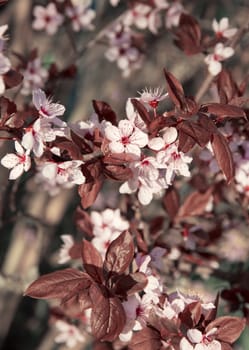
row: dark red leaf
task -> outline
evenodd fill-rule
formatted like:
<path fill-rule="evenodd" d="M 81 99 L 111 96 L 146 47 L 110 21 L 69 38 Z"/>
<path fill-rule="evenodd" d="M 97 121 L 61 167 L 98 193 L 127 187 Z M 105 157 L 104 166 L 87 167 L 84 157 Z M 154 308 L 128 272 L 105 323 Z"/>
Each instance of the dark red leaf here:
<path fill-rule="evenodd" d="M 150 221 L 149 227 L 149 231 L 151 235 L 157 235 L 162 230 L 164 222 L 165 222 L 165 216 L 158 216 L 154 218 Z"/>
<path fill-rule="evenodd" d="M 78 294 L 78 292 L 84 289 L 89 287 L 92 282 L 87 274 L 73 268 L 66 269 L 57 271 L 41 276 L 28 287 L 24 294 L 31 297 L 36 298 L 42 299 L 57 298 L 61 299 L 66 297 L 74 291 L 74 294 Z"/>
<path fill-rule="evenodd" d="M 105 120 L 110 122 L 114 125 L 117 125 L 117 118 L 115 113 L 110 106 L 110 105 L 103 101 L 101 101 L 93 100 L 92 103 L 93 103 L 93 107 L 95 111 L 98 116 L 100 121 Z"/>
<path fill-rule="evenodd" d="M 171 126 L 175 127 L 177 122 L 176 123 L 176 119 L 174 117 L 158 116 L 150 123 L 148 129 L 151 136 L 152 137 L 157 136 L 158 132 L 164 128 L 167 127 L 171 127 Z"/>
<path fill-rule="evenodd" d="M 179 218 L 185 217 L 192 216 L 202 215 L 211 197 L 213 188 L 210 188 L 210 189 L 203 193 L 197 191 L 193 192 L 186 198 L 184 202 L 180 207 L 177 216 Z"/>
<path fill-rule="evenodd" d="M 22 74 L 12 69 L 5 73 L 3 77 L 4 78 L 4 82 L 7 89 L 10 88 L 12 88 L 18 85 L 22 82 L 23 78 Z"/>
<path fill-rule="evenodd" d="M 198 112 L 198 114 L 199 118 L 198 123 L 209 132 L 213 134 L 214 133 L 216 133 L 218 129 L 217 128 L 215 124 L 210 117 L 209 117 L 205 114 L 201 112 Z"/>
<path fill-rule="evenodd" d="M 100 287 L 96 285 L 92 285 L 90 289 L 90 295 L 92 299 L 93 306 L 91 316 L 91 327 L 93 335 L 96 339 L 103 341 L 112 341 L 116 339 L 119 335 L 123 329 L 126 321 L 126 318 L 124 310 L 120 300 L 116 297 L 108 295 L 107 291 Z"/>
<path fill-rule="evenodd" d="M 78 191 L 81 198 L 81 204 L 84 209 L 85 209 L 91 206 L 95 201 L 100 190 L 102 186 L 103 180 L 99 179 L 94 182 L 86 183 L 79 186 Z"/>
<path fill-rule="evenodd" d="M 142 103 L 137 99 L 131 99 L 131 102 L 136 110 L 147 126 L 150 124 L 151 118 L 149 113 Z"/>
<path fill-rule="evenodd" d="M 176 78 L 174 75 L 169 72 L 165 70 L 164 69 L 164 73 L 166 80 L 167 86 L 167 90 L 169 94 L 169 96 L 176 107 L 180 110 L 184 110 L 186 105 L 186 102 L 183 88 L 181 84 Z"/>
<path fill-rule="evenodd" d="M 126 181 L 132 177 L 132 173 L 131 169 L 124 165 L 106 165 L 104 169 L 104 173 L 107 178 L 116 181 L 122 181 L 122 182 Z"/>
<path fill-rule="evenodd" d="M 125 231 L 119 235 L 119 237 L 112 241 L 106 253 L 104 264 L 104 270 L 108 273 L 115 273 L 120 274 L 124 273 L 129 266 L 133 259 L 134 253 L 134 245 L 132 237 L 128 231 Z"/>
<path fill-rule="evenodd" d="M 69 250 L 69 254 L 72 259 L 80 259 L 81 257 L 82 244 L 77 242 L 78 243 L 74 243 L 72 247 Z"/>
<path fill-rule="evenodd" d="M 230 183 L 234 177 L 235 169 L 232 154 L 227 142 L 226 137 L 221 134 L 217 132 L 217 133 L 213 134 L 212 147 L 215 157 L 219 166 L 223 172 L 225 176 L 227 182 Z"/>
<path fill-rule="evenodd" d="M 147 327 L 138 332 L 134 333 L 131 341 L 129 345 L 129 349 L 134 350 L 157 350 L 161 349 L 162 344 L 161 343 L 161 338 L 160 334 L 157 330 Z"/>
<path fill-rule="evenodd" d="M 231 74 L 228 70 L 222 69 L 217 78 L 217 85 L 218 93 L 220 98 L 220 102 L 223 104 L 227 104 L 238 92 L 238 90 L 237 86 L 234 81 Z"/>
<path fill-rule="evenodd" d="M 189 136 L 195 140 L 200 146 L 200 147 L 204 147 L 209 141 L 211 137 L 211 134 L 208 129 L 201 125 L 189 120 L 187 120 L 178 124 L 177 129 L 182 131 Z"/>
<path fill-rule="evenodd" d="M 216 319 L 210 323 L 206 329 L 207 332 L 213 328 L 218 328 L 218 329 L 215 336 L 216 339 L 231 344 L 235 342 L 239 337 L 244 329 L 245 325 L 245 319 L 244 319 L 237 317 L 228 316 L 224 316 Z"/>
<path fill-rule="evenodd" d="M 176 38 L 174 41 L 177 46 L 182 50 L 184 51 L 186 55 L 193 55 L 198 53 L 202 51 L 201 40 L 202 33 L 199 24 L 196 19 L 192 16 L 188 14 L 184 13 L 182 13 L 180 19 L 178 28 L 175 32 Z"/>
<path fill-rule="evenodd" d="M 125 297 L 141 291 L 144 289 L 147 284 L 147 278 L 145 274 L 140 272 L 136 272 L 136 273 L 121 276 L 115 283 L 115 294 L 120 296 L 124 296 Z"/>
<path fill-rule="evenodd" d="M 103 275 L 102 271 L 103 265 L 103 261 L 101 256 L 97 249 L 94 247 L 92 243 L 87 241 L 88 240 L 83 240 L 82 245 L 82 256 L 83 266 L 87 273 L 92 277 L 95 282 L 102 283 L 103 281 Z"/>
<path fill-rule="evenodd" d="M 175 216 L 176 216 L 179 209 L 180 204 L 180 200 L 179 195 L 176 189 L 172 186 L 168 189 L 167 189 L 163 198 L 163 205 L 165 209 L 171 220 L 174 220 Z"/>
<path fill-rule="evenodd" d="M 246 114 L 243 109 L 237 106 L 227 104 L 215 103 L 209 103 L 201 106 L 200 111 L 207 113 L 210 113 L 217 116 L 219 120 L 221 120 L 228 117 L 231 118 L 237 118 L 246 117 Z"/>
<path fill-rule="evenodd" d="M 184 153 L 186 153 L 190 151 L 196 144 L 196 141 L 190 136 L 183 131 L 182 130 L 178 130 L 178 150 Z"/>
<path fill-rule="evenodd" d="M 90 216 L 89 215 L 86 211 L 81 209 L 79 205 L 76 209 L 75 214 L 74 220 L 77 228 L 81 233 L 83 233 L 87 234 L 88 237 L 91 238 L 93 237 L 93 227 Z"/>

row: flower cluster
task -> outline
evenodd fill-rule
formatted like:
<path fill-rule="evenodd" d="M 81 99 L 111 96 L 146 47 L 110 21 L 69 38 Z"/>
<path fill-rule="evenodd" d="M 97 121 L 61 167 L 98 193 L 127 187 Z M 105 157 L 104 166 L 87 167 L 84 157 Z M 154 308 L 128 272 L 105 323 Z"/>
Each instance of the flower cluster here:
<path fill-rule="evenodd" d="M 33 10 L 34 20 L 32 25 L 34 30 L 44 30 L 50 35 L 54 35 L 58 30 L 61 25 L 67 20 L 71 22 L 72 29 L 77 32 L 83 29 L 92 30 L 94 27 L 92 22 L 95 17 L 95 11 L 91 8 L 92 0 L 88 0 L 81 3 L 70 2 L 70 5 L 64 4 L 58 5 L 53 2 L 48 3 L 46 7 L 40 5 L 36 5 Z"/>
<path fill-rule="evenodd" d="M 205 62 L 208 66 L 208 70 L 211 75 L 215 76 L 221 72 L 222 68 L 222 62 L 230 57 L 234 55 L 234 50 L 232 47 L 224 45 L 223 41 L 229 39 L 235 35 L 238 29 L 234 28 L 229 28 L 229 23 L 228 18 L 224 17 L 218 22 L 215 18 L 212 25 L 218 42 L 214 48 L 214 52 L 209 54 L 205 58 Z"/>

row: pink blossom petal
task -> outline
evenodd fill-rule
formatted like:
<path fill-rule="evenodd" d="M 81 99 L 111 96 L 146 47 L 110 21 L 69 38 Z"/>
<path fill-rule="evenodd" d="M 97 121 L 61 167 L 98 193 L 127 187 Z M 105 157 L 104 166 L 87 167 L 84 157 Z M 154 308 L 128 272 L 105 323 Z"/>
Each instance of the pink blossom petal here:
<path fill-rule="evenodd" d="M 10 153 L 6 155 L 1 159 L 1 164 L 5 167 L 9 169 L 11 169 L 16 166 L 19 162 L 19 158 L 16 154 Z"/>
<path fill-rule="evenodd" d="M 18 164 L 10 171 L 9 178 L 10 180 L 14 180 L 18 178 L 20 176 L 21 176 L 24 170 L 24 168 L 23 164 Z"/>

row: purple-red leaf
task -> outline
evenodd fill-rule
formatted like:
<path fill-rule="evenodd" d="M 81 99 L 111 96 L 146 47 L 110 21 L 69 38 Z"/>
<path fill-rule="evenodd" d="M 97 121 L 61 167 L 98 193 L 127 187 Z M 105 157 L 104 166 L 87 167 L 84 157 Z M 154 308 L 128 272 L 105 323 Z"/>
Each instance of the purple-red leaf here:
<path fill-rule="evenodd" d="M 116 297 L 110 296 L 105 289 L 100 287 L 96 285 L 92 285 L 90 289 L 90 295 L 92 300 L 93 306 L 91 316 L 91 326 L 92 332 L 95 338 L 102 341 L 112 341 L 116 339 L 119 335 L 123 329 L 126 321 L 126 318 L 124 310 L 120 300 Z"/>
<path fill-rule="evenodd" d="M 43 299 L 56 298 L 62 299 L 72 294 L 73 290 L 77 295 L 79 291 L 89 287 L 92 282 L 87 274 L 73 268 L 66 269 L 57 271 L 41 276 L 28 287 L 24 294 L 25 295 L 35 298 Z"/>
<path fill-rule="evenodd" d="M 136 273 L 121 276 L 115 283 L 115 294 L 117 295 L 121 295 L 128 296 L 138 292 L 144 289 L 147 284 L 147 278 L 145 274 L 140 272 L 136 272 Z"/>
<path fill-rule="evenodd" d="M 226 137 L 219 133 L 215 133 L 214 135 L 213 133 L 212 147 L 216 159 L 219 166 L 224 174 L 226 178 L 226 180 L 229 184 L 231 182 L 234 176 L 235 170 L 232 154 L 227 142 Z"/>
<path fill-rule="evenodd" d="M 137 99 L 131 99 L 131 103 L 132 103 L 135 109 L 136 109 L 140 116 L 142 118 L 146 125 L 149 125 L 151 120 L 150 114 L 148 112 L 143 104 Z"/>
<path fill-rule="evenodd" d="M 246 114 L 243 109 L 237 106 L 233 105 L 218 103 L 210 103 L 202 105 L 200 111 L 207 113 L 205 112 L 207 112 L 217 116 L 219 120 L 221 120 L 227 117 L 232 118 L 237 118 L 246 117 Z"/>
<path fill-rule="evenodd" d="M 210 323 L 206 329 L 207 332 L 213 328 L 219 328 L 217 329 L 215 338 L 218 340 L 231 344 L 235 342 L 239 337 L 243 330 L 245 326 L 245 319 L 244 319 L 237 317 L 228 316 L 224 316 L 216 319 Z"/>
<path fill-rule="evenodd" d="M 175 217 L 178 211 L 180 204 L 180 200 L 179 195 L 176 189 L 172 186 L 168 189 L 167 189 L 165 194 L 163 198 L 163 205 L 171 220 L 173 220 Z"/>
<path fill-rule="evenodd" d="M 209 141 L 211 136 L 211 134 L 208 129 L 201 125 L 196 123 L 189 120 L 190 121 L 185 120 L 187 121 L 184 121 L 178 125 L 177 129 L 180 130 L 195 140 L 200 146 L 200 147 L 204 147 Z"/>
<path fill-rule="evenodd" d="M 102 179 L 98 179 L 94 182 L 91 182 L 80 185 L 78 189 L 79 194 L 81 198 L 81 204 L 84 209 L 85 209 L 91 206 L 95 201 L 100 190 L 102 186 L 103 181 Z"/>
<path fill-rule="evenodd" d="M 192 193 L 186 198 L 184 202 L 179 209 L 177 216 L 179 218 L 183 217 L 192 216 L 202 215 L 211 197 L 212 192 L 212 188 L 210 188 L 210 189 L 203 193 L 196 191 Z"/>
<path fill-rule="evenodd" d="M 157 350 L 161 349 L 162 344 L 161 343 L 161 338 L 160 334 L 157 330 L 147 327 L 138 332 L 134 333 L 130 344 L 129 345 L 129 349 L 134 350 Z"/>
<path fill-rule="evenodd" d="M 108 273 L 115 273 L 120 274 L 124 273 L 129 266 L 133 259 L 134 253 L 134 245 L 132 237 L 128 231 L 124 231 L 120 236 L 111 243 L 106 253 L 104 264 L 104 270 Z"/>
<path fill-rule="evenodd" d="M 174 75 L 169 72 L 165 70 L 164 69 L 164 73 L 166 80 L 167 86 L 167 90 L 169 94 L 169 96 L 176 107 L 180 110 L 184 110 L 186 103 L 184 92 L 183 88 L 181 84 L 176 78 Z"/>
<path fill-rule="evenodd" d="M 110 106 L 110 105 L 103 101 L 101 101 L 93 100 L 92 103 L 93 103 L 93 107 L 95 111 L 98 116 L 100 121 L 105 120 L 110 122 L 114 125 L 117 125 L 117 118 L 115 113 Z"/>
<path fill-rule="evenodd" d="M 87 241 L 88 240 L 84 240 L 82 243 L 82 256 L 83 266 L 87 273 L 92 277 L 95 282 L 102 283 L 103 281 L 103 274 L 102 270 L 103 266 L 103 261 L 101 256 L 97 249 L 94 247 L 92 243 Z"/>

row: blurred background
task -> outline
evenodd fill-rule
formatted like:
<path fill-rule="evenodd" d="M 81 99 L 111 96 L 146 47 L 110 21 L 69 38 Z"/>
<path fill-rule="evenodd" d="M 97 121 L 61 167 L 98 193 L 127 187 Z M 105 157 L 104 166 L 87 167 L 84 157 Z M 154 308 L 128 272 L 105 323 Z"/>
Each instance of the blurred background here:
<path fill-rule="evenodd" d="M 54 344 L 55 331 L 49 324 L 49 308 L 47 302 L 22 296 L 24 288 L 40 274 L 45 274 L 59 267 L 57 263 L 58 250 L 61 244 L 60 235 L 65 234 L 78 235 L 74 225 L 73 213 L 80 201 L 76 190 L 64 190 L 59 195 L 52 197 L 26 178 L 12 182 L 8 181 L 8 172 L 1 166 L 0 174 L 0 348 L 4 350 L 47 350 L 64 349 L 63 345 Z M 57 86 L 54 92 L 55 98 L 66 106 L 66 118 L 71 121 L 84 120 L 90 117 L 93 111 L 92 106 L 92 99 L 104 100 L 111 105 L 121 119 L 125 117 L 125 104 L 128 97 L 138 96 L 137 92 L 147 87 L 164 87 L 163 67 L 167 69 L 181 81 L 188 95 L 194 95 L 208 72 L 201 54 L 187 58 L 173 43 L 172 33 L 164 29 L 156 36 L 148 31 L 143 32 L 146 40 L 145 57 L 141 68 L 131 73 L 130 78 L 123 78 L 119 69 L 104 57 L 106 47 L 102 44 L 96 44 L 85 51 L 77 61 L 78 72 L 74 79 L 67 79 Z M 71 62 L 74 54 L 68 33 L 62 28 L 53 36 L 48 36 L 44 31 L 38 32 L 32 30 L 32 10 L 35 4 L 47 4 L 47 1 L 25 0 L 13 0 L 0 7 L 0 25 L 8 24 L 8 55 L 14 67 L 20 63 L 14 52 L 26 57 L 32 49 L 36 48 L 45 66 L 54 61 L 61 69 Z M 249 10 L 248 0 L 193 0 L 183 2 L 185 8 L 199 19 L 202 26 L 208 31 L 212 31 L 211 24 L 214 18 L 229 17 L 232 26 L 240 27 L 248 20 Z M 87 43 L 95 38 L 97 34 L 126 10 L 126 0 L 122 1 L 118 7 L 111 7 L 107 0 L 95 0 L 92 5 L 96 11 L 95 31 L 75 33 L 75 41 L 79 48 L 84 48 Z M 249 72 L 249 36 L 246 35 L 236 50 L 236 54 L 228 63 L 238 82 Z M 30 96 L 21 96 L 16 88 L 6 93 L 7 97 L 15 97 L 17 104 L 22 104 L 30 101 Z M 0 158 L 11 149 L 13 143 L 0 140 Z M 236 349 L 248 349 L 249 343 L 248 332 L 245 332 Z M 215 290 L 221 287 L 219 280 L 212 280 L 209 284 Z M 208 102 L 212 97 L 212 93 L 205 96 L 204 101 Z M 102 199 L 108 206 L 108 198 Z M 74 349 L 83 349 L 82 344 Z M 108 197 L 108 188 L 105 193 Z"/>

